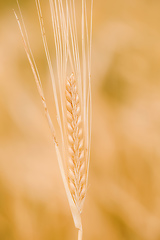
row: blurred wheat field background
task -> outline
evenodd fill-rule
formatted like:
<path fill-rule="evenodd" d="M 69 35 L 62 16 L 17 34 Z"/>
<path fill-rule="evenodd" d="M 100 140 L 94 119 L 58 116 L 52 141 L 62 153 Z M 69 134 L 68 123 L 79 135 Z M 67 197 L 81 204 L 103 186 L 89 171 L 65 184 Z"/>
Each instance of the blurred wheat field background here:
<path fill-rule="evenodd" d="M 84 228 L 84 239 L 89 240 L 105 239 L 118 240 L 160 240 L 160 234 L 160 2 L 155 0 L 98 0 L 94 0 L 93 19 L 92 72 L 92 91 L 93 109 L 92 142 L 88 192 L 82 216 Z M 73 226 L 73 222 L 62 182 L 54 148 L 42 105 L 39 97 L 31 70 L 29 66 L 17 24 L 12 9 L 17 10 L 16 0 L 0 1 L 0 240 L 30 240 L 75 239 L 77 234 Z M 54 123 L 55 119 L 50 79 L 41 38 L 36 9 L 34 1 L 30 0 L 20 1 L 33 52 L 39 69 L 48 105 Z M 49 46 L 54 65 L 55 59 L 55 51 L 53 47 L 53 37 L 51 29 L 51 21 L 48 1 L 41 0 Z"/>

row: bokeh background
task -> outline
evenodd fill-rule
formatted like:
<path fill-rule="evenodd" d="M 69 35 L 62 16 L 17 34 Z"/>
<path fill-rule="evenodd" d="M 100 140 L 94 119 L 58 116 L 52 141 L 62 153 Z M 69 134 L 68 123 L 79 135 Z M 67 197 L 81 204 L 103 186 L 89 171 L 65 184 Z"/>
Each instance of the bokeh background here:
<path fill-rule="evenodd" d="M 93 31 L 92 66 L 93 123 L 92 128 L 92 144 L 88 193 L 82 216 L 84 228 L 84 239 L 89 240 L 105 239 L 116 240 L 160 240 L 160 1 L 156 0 L 94 0 Z M 63 239 L 68 240 L 77 239 L 77 232 L 74 227 L 73 222 L 59 170 L 54 148 L 52 143 L 51 136 L 34 80 L 23 46 L 20 34 L 12 9 L 17 11 L 16 0 L 0 0 L 0 240 L 44 240 Z M 34 0 L 19 0 L 20 3 L 34 54 L 41 76 L 50 111 L 54 122 L 55 120 L 53 101 L 48 69 L 43 48 Z M 53 59 L 55 63 L 55 51 L 52 47 L 53 41 L 48 1 L 41 0 L 50 49 Z"/>

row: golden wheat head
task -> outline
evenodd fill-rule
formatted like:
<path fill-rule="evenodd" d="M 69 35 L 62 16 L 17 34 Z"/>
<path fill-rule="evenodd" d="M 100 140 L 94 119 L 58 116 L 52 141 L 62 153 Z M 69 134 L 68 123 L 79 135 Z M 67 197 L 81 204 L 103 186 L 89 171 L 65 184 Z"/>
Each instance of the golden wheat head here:
<path fill-rule="evenodd" d="M 80 212 L 82 211 L 83 201 L 85 197 L 86 191 L 87 166 L 86 151 L 84 135 L 83 122 L 81 110 L 80 101 L 77 89 L 77 85 L 76 80 L 73 74 L 67 79 L 66 84 L 66 89 L 65 93 L 66 99 L 66 121 L 67 135 L 68 155 L 67 163 L 68 179 L 70 191 L 74 201 L 77 207 Z"/>
<path fill-rule="evenodd" d="M 22 24 L 14 11 L 23 41 L 25 50 L 31 67 L 44 108 L 45 112 L 51 131 L 59 165 L 65 189 L 76 228 L 78 228 L 78 240 L 82 240 L 82 231 L 81 214 L 86 194 L 88 179 L 90 152 L 91 126 L 91 50 L 92 28 L 92 16 L 93 0 L 90 0 L 90 16 L 87 15 L 87 5 L 86 0 L 82 0 L 82 6 L 81 33 L 82 37 L 79 42 L 78 37 L 76 14 L 75 0 L 66 0 L 65 5 L 62 0 L 49 0 L 55 44 L 57 68 L 56 78 L 53 69 L 51 59 L 48 48 L 41 7 L 40 0 L 35 0 L 45 52 L 53 88 L 53 93 L 55 102 L 57 119 L 61 135 L 61 139 L 57 140 L 56 133 L 47 106 L 42 86 L 40 77 L 30 46 L 27 33 L 18 1 L 17 2 Z M 62 153 L 59 148 L 59 140 L 62 144 Z M 82 50 L 82 54 L 80 54 L 80 47 Z M 60 94 L 60 101 L 57 95 Z"/>

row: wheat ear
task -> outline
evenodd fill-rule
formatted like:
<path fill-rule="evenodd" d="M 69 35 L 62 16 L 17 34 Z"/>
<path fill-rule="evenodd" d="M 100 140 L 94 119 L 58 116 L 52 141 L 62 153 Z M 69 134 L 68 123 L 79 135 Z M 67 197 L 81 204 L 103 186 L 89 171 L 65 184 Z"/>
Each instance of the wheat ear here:
<path fill-rule="evenodd" d="M 68 159 L 67 164 L 69 188 L 70 188 L 71 194 L 76 205 L 80 213 L 82 211 L 83 201 L 85 197 L 86 191 L 86 181 L 87 165 L 86 156 L 85 143 L 83 126 L 83 122 L 80 104 L 80 101 L 77 89 L 77 85 L 76 80 L 73 74 L 67 79 L 66 84 L 66 89 L 65 93 L 66 99 L 66 125 L 67 131 Z"/>
<path fill-rule="evenodd" d="M 92 28 L 92 16 L 93 0 L 91 0 L 90 32 L 89 33 L 86 6 L 86 0 L 82 0 L 82 68 L 81 66 L 77 33 L 76 18 L 75 4 L 74 0 L 66 0 L 66 6 L 64 7 L 62 0 L 49 0 L 55 43 L 57 66 L 58 91 L 60 95 L 60 101 L 58 101 L 56 86 L 57 87 L 50 56 L 48 48 L 41 8 L 39 0 L 35 0 L 39 19 L 44 48 L 52 82 L 56 111 L 57 120 L 60 128 L 63 151 L 60 152 L 55 130 L 49 113 L 44 95 L 40 77 L 30 46 L 26 29 L 20 7 L 18 1 L 17 2 L 21 18 L 22 25 L 16 13 L 14 12 L 21 34 L 25 49 L 35 80 L 41 98 L 52 135 L 54 144 L 61 173 L 75 226 L 78 230 L 78 240 L 82 240 L 82 231 L 81 214 L 86 193 L 88 181 L 89 164 L 90 154 L 91 124 L 91 86 L 90 82 L 91 78 L 91 50 Z M 67 69 L 72 69 L 73 72 L 69 78 L 67 76 Z"/>

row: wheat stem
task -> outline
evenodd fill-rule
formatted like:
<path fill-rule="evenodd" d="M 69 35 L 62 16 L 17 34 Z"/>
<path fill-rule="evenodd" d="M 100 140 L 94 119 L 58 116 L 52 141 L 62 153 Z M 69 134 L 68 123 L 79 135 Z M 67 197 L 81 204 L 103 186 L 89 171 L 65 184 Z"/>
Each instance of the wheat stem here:
<path fill-rule="evenodd" d="M 78 232 L 78 240 L 82 240 L 82 229 L 79 229 Z"/>

